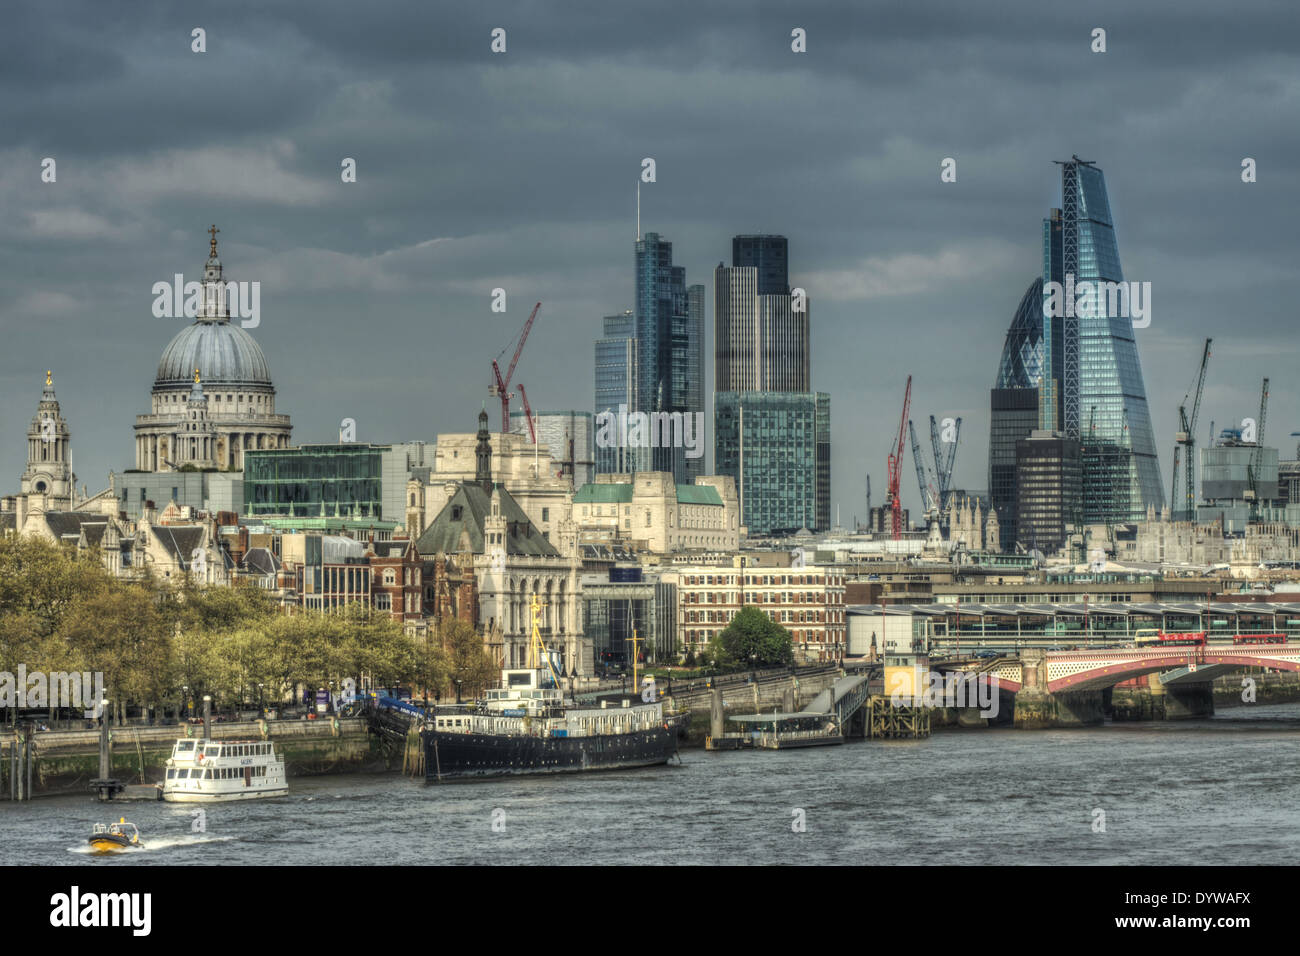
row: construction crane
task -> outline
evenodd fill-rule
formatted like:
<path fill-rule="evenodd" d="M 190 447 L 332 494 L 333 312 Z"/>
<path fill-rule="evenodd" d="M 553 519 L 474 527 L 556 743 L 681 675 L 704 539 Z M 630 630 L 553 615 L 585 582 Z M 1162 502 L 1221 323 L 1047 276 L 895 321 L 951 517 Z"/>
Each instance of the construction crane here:
<path fill-rule="evenodd" d="M 910 406 L 910 395 L 913 376 L 908 375 L 903 407 L 896 439 L 887 460 L 888 478 L 888 487 L 887 496 L 892 518 L 891 536 L 893 540 L 900 540 L 902 531 L 902 510 L 900 494 L 901 465 L 904 448 L 905 434 Z"/>
<path fill-rule="evenodd" d="M 1269 378 L 1265 377 L 1262 384 L 1260 407 L 1257 421 L 1256 436 L 1256 447 L 1251 457 L 1248 478 L 1248 483 L 1252 497 L 1257 498 L 1257 485 L 1264 443 L 1266 417 L 1268 400 Z"/>
<path fill-rule="evenodd" d="M 936 490 L 934 483 L 928 480 L 921 449 L 912 421 L 909 418 L 908 427 L 921 498 L 922 508 L 926 515 L 938 511 L 939 494 Z"/>
<path fill-rule="evenodd" d="M 1195 474 L 1194 451 L 1195 443 L 1194 434 L 1201 401 L 1212 339 L 1207 337 L 1204 348 L 1189 418 L 1187 411 L 1188 392 L 1179 408 L 1180 429 L 1176 434 L 1176 444 L 1184 448 L 1185 488 L 1184 504 L 1187 510 L 1188 520 L 1194 520 L 1195 510 Z M 1178 497 L 1178 467 L 1176 456 L 1171 485 L 1171 512 Z M 1182 509 L 1171 515 L 1177 521 Z"/>
<path fill-rule="evenodd" d="M 537 437 L 532 412 L 526 395 L 525 386 L 521 383 L 518 387 L 520 396 L 524 407 L 527 422 L 532 444 L 537 445 Z"/>
<path fill-rule="evenodd" d="M 959 440 L 962 421 L 960 417 L 955 419 L 955 428 L 953 440 L 945 452 L 940 437 L 940 433 L 935 416 L 930 415 L 930 433 L 935 465 L 935 474 L 938 485 L 939 498 L 937 505 L 941 512 L 946 509 L 951 488 L 956 451 Z"/>
<path fill-rule="evenodd" d="M 502 408 L 502 435 L 509 433 L 509 406 L 511 395 L 508 388 L 523 348 L 541 304 L 537 302 L 518 336 L 518 343 L 506 374 L 503 379 L 496 359 L 491 363 L 495 381 L 490 388 L 491 395 L 500 397 Z M 497 357 L 501 358 L 509 347 L 509 342 Z"/>

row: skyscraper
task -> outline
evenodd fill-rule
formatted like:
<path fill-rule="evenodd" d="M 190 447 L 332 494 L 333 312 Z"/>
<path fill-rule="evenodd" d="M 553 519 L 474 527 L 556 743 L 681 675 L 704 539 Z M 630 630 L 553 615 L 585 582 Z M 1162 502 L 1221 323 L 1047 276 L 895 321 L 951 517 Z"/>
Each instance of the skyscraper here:
<path fill-rule="evenodd" d="M 742 268 L 751 267 L 757 269 L 758 279 L 757 295 L 779 295 L 788 293 L 788 243 L 786 237 L 773 235 L 742 235 L 733 238 L 733 267 Z"/>
<path fill-rule="evenodd" d="M 830 527 L 830 395 L 810 391 L 810 332 L 807 296 L 793 295 L 788 283 L 788 243 L 784 236 L 735 236 L 732 267 L 720 264 L 715 270 L 715 472 L 736 478 L 744 523 L 752 535 Z"/>
<path fill-rule="evenodd" d="M 636 354 L 632 377 L 633 411 L 649 414 L 660 413 L 687 415 L 702 423 L 703 414 L 703 287 L 686 288 L 684 267 L 672 265 L 672 244 L 649 232 L 636 243 L 635 261 L 636 265 L 634 323 Z M 660 443 L 627 449 L 636 462 L 633 470 L 672 472 L 677 483 L 689 483 L 703 471 L 703 457 L 689 458 L 682 447 Z"/>
<path fill-rule="evenodd" d="M 782 236 L 740 236 L 733 238 L 733 266 L 719 265 L 715 270 L 715 390 L 720 391 L 779 391 L 804 392 L 810 389 L 809 313 L 806 295 L 795 300 L 788 285 L 788 241 Z"/>
<path fill-rule="evenodd" d="M 1062 163 L 1062 207 L 1043 222 L 1043 354 L 1048 366 L 1041 378 L 1040 425 L 1081 443 L 1083 459 L 1081 520 L 1086 523 L 1110 523 L 1142 519 L 1149 505 L 1161 510 L 1164 503 L 1157 456 L 1132 321 L 1127 308 L 1116 310 L 1098 283 L 1124 283 L 1104 176 L 1097 166 L 1076 156 Z M 1066 292 L 1054 301 L 1050 282 Z M 1082 287 L 1076 305 L 1070 291 Z"/>
<path fill-rule="evenodd" d="M 830 396 L 821 392 L 728 391 L 715 394 L 715 471 L 736 478 L 743 523 L 751 536 L 830 528 Z"/>
<path fill-rule="evenodd" d="M 1033 281 L 1022 297 L 1006 336 L 996 380 L 990 396 L 991 409 L 988 472 L 988 485 L 991 505 L 997 514 L 1001 550 L 1012 551 L 1017 540 L 1017 443 L 1039 427 L 1039 382 L 1046 373 L 1042 313 L 1042 278 Z M 1058 334 L 1052 340 L 1061 341 Z"/>
<path fill-rule="evenodd" d="M 633 388 L 637 354 L 637 345 L 634 312 L 628 310 L 620 314 L 603 317 L 603 337 L 597 340 L 595 346 L 595 416 L 605 414 L 618 415 L 621 406 L 626 409 L 634 407 Z M 603 473 L 622 473 L 637 470 L 626 446 L 619 443 L 597 443 L 594 449 L 595 471 Z"/>

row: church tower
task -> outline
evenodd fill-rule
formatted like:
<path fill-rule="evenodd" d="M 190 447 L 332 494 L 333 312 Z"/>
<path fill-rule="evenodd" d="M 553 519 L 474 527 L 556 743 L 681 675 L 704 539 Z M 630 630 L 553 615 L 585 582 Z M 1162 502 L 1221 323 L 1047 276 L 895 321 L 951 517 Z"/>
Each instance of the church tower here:
<path fill-rule="evenodd" d="M 200 469 L 216 467 L 217 454 L 217 434 L 209 415 L 209 404 L 201 383 L 200 369 L 195 368 L 193 385 L 185 405 L 186 418 L 176 438 L 174 462 L 176 466 L 192 465 Z"/>
<path fill-rule="evenodd" d="M 487 494 L 491 495 L 493 490 L 493 484 L 491 476 L 491 455 L 490 432 L 488 426 L 488 416 L 484 407 L 478 417 L 478 425 L 476 453 L 476 482 Z"/>
<path fill-rule="evenodd" d="M 70 468 L 70 429 L 61 412 L 52 383 L 52 372 L 47 370 L 44 390 L 36 414 L 29 427 L 27 465 L 21 479 L 21 494 L 28 497 L 27 508 L 28 512 L 59 511 L 71 510 L 75 486 L 75 477 Z"/>
<path fill-rule="evenodd" d="M 426 502 L 425 497 L 425 485 L 417 478 L 412 477 L 408 479 L 406 487 L 407 501 L 405 524 L 406 534 L 413 540 L 418 539 L 425 529 Z"/>

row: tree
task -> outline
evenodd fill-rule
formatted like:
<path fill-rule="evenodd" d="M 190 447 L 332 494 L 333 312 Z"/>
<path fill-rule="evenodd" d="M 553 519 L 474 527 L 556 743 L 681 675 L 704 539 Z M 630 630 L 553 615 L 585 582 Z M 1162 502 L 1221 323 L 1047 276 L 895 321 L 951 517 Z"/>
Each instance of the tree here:
<path fill-rule="evenodd" d="M 746 605 L 710 643 L 706 652 L 713 663 L 719 667 L 752 666 L 786 666 L 794 663 L 793 640 L 789 631 L 771 619 L 757 607 Z"/>
<path fill-rule="evenodd" d="M 125 716 L 127 704 L 154 706 L 165 697 L 167 690 L 166 663 L 171 654 L 171 638 L 158 611 L 153 593 L 140 585 L 126 584 L 95 592 L 78 601 L 62 620 L 58 635 L 84 670 L 103 673 L 107 694 L 115 703 L 119 717 Z"/>
<path fill-rule="evenodd" d="M 496 663 L 484 648 L 482 638 L 471 624 L 458 620 L 453 620 L 440 627 L 440 642 L 448 657 L 450 666 L 449 685 L 454 689 L 456 680 L 460 682 L 461 695 L 477 696 L 499 675 Z"/>

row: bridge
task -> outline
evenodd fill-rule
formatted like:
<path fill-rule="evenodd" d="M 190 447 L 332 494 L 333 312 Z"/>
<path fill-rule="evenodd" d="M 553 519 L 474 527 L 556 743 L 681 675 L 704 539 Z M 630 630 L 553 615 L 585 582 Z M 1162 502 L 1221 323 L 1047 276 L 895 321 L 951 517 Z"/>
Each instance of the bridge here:
<path fill-rule="evenodd" d="M 1026 662 L 1031 660 L 1040 673 L 1027 678 L 1038 689 L 1053 693 L 1072 690 L 1096 690 L 1151 674 L 1169 674 L 1164 683 L 1203 683 L 1236 669 L 1260 667 L 1294 671 L 1300 670 L 1300 645 L 1253 645 L 1209 644 L 1125 649 L 1119 648 L 1060 651 L 1024 651 L 1019 657 L 998 657 L 976 671 L 997 677 L 999 686 L 1009 691 L 1018 691 L 1027 683 Z M 1034 659 L 1041 655 L 1041 664 Z"/>
<path fill-rule="evenodd" d="M 1013 722 L 1018 726 L 1065 726 L 1100 722 L 1106 715 L 1118 719 L 1163 719 L 1213 715 L 1212 680 L 1244 668 L 1265 668 L 1282 671 L 1300 671 L 1300 644 L 1240 644 L 1211 642 L 1204 645 L 1176 645 L 1145 647 L 1112 647 L 1072 650 L 1022 649 L 1018 654 L 998 656 L 990 660 L 964 659 L 934 661 L 932 669 L 946 673 L 968 674 L 977 681 L 996 682 L 1002 706 L 1010 705 Z"/>

